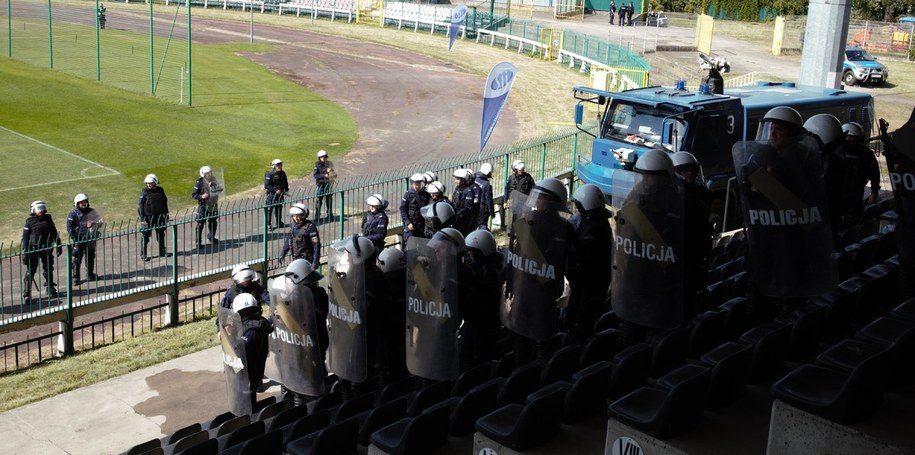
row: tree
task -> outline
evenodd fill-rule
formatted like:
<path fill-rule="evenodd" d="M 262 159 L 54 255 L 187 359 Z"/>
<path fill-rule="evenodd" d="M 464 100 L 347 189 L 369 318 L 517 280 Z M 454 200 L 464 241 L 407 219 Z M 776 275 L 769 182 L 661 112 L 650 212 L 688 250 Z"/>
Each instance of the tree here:
<path fill-rule="evenodd" d="M 915 4 L 912 0 L 853 0 L 853 8 L 863 19 L 880 20 L 886 22 L 894 22 L 896 16 L 904 14 L 911 13 Z"/>

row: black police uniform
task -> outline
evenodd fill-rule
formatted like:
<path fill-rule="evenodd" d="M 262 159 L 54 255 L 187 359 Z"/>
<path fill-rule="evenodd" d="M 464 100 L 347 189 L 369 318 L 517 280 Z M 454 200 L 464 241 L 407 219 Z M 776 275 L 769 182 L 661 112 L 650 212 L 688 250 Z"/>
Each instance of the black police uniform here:
<path fill-rule="evenodd" d="M 823 174 L 823 179 L 825 187 L 830 220 L 834 241 L 838 244 L 838 233 L 846 228 L 844 217 L 843 199 L 849 182 L 845 180 L 847 174 L 840 144 L 821 145 L 821 155 Z"/>
<path fill-rule="evenodd" d="M 362 227 L 362 235 L 372 241 L 378 253 L 384 248 L 384 242 L 387 235 L 388 217 L 386 213 L 383 209 L 379 209 L 376 213 L 369 213 L 363 218 Z"/>
<path fill-rule="evenodd" d="M 501 328 L 500 309 L 502 286 L 504 282 L 502 271 L 505 258 L 498 251 L 477 261 L 473 261 L 469 266 L 458 266 L 458 291 L 459 313 L 463 321 L 459 331 L 459 342 L 460 364 L 462 371 L 493 359 L 493 351 Z"/>
<path fill-rule="evenodd" d="M 233 280 L 231 285 L 227 288 L 219 304 L 223 308 L 231 309 L 233 301 L 237 295 L 244 293 L 251 294 L 261 306 L 265 305 L 269 306 L 270 298 L 269 293 L 259 281 L 253 279 L 246 288 L 237 283 Z M 219 321 L 217 317 L 216 324 L 218 333 L 219 330 Z"/>
<path fill-rule="evenodd" d="M 26 267 L 26 274 L 23 278 L 22 291 L 22 297 L 26 304 L 31 302 L 31 287 L 40 261 L 48 296 L 52 298 L 57 297 L 56 284 L 53 280 L 54 266 L 54 259 L 53 254 L 55 245 L 57 257 L 62 253 L 60 236 L 50 214 L 46 213 L 40 217 L 34 214 L 30 215 L 26 220 L 21 239 L 22 255 L 23 263 Z"/>
<path fill-rule="evenodd" d="M 479 213 L 477 223 L 477 228 L 487 228 L 489 219 L 494 214 L 493 197 L 493 192 L 490 180 L 491 176 L 488 176 L 481 173 L 477 173 L 476 184 L 480 189 L 480 194 Z"/>
<path fill-rule="evenodd" d="M 870 148 L 863 143 L 859 142 L 846 141 L 842 150 L 845 172 L 846 184 L 843 189 L 842 206 L 845 228 L 857 225 L 862 221 L 864 208 L 862 188 L 870 182 L 870 192 L 875 201 L 880 189 L 880 171 L 876 156 Z"/>
<path fill-rule="evenodd" d="M 684 218 L 685 240 L 683 251 L 683 258 L 685 270 L 684 297 L 684 316 L 688 318 L 700 312 L 703 304 L 702 297 L 707 286 L 709 257 L 712 246 L 712 230 L 709 220 L 711 212 L 712 193 L 706 186 L 698 182 L 691 184 L 684 183 L 684 193 L 685 205 Z"/>
<path fill-rule="evenodd" d="M 454 190 L 452 197 L 455 214 L 452 226 L 465 236 L 475 230 L 479 211 L 479 187 L 474 183 L 463 183 Z"/>
<path fill-rule="evenodd" d="M 266 217 L 267 229 L 271 229 L 271 219 L 275 217 L 275 225 L 279 228 L 286 227 L 282 220 L 282 205 L 285 195 L 289 190 L 287 175 L 283 170 L 271 170 L 265 173 L 264 182 L 264 186 L 266 198 Z"/>
<path fill-rule="evenodd" d="M 90 207 L 83 209 L 76 206 L 69 214 L 67 222 L 67 230 L 70 237 L 71 245 L 71 271 L 74 283 L 77 284 L 81 281 L 80 276 L 80 266 L 84 256 L 86 260 L 87 278 L 90 280 L 96 280 L 97 276 L 95 272 L 96 246 L 96 241 L 83 219 L 95 210 Z"/>
<path fill-rule="evenodd" d="M 907 123 L 889 135 L 882 134 L 885 146 L 884 153 L 887 163 L 896 204 L 896 210 L 899 215 L 895 230 L 898 245 L 900 265 L 899 290 L 900 301 L 904 301 L 915 296 L 915 110 L 914 108 L 911 117 Z M 885 133 L 885 125 L 881 119 L 882 128 L 881 133 Z"/>
<path fill-rule="evenodd" d="M 404 226 L 403 237 L 404 245 L 410 236 L 424 237 L 425 235 L 425 221 L 420 212 L 421 208 L 429 204 L 431 197 L 425 190 L 415 191 L 411 190 L 404 193 L 401 201 L 400 212 Z M 412 230 L 406 229 L 409 224 L 414 225 Z"/>
<path fill-rule="evenodd" d="M 141 253 L 141 257 L 145 260 L 149 259 L 148 250 L 148 245 L 153 230 L 155 230 L 157 241 L 159 248 L 159 255 L 163 257 L 167 255 L 166 250 L 165 235 L 169 214 L 168 201 L 164 188 L 160 186 L 151 189 L 144 187 L 141 191 L 138 207 L 138 214 L 145 225 L 141 230 L 143 238 Z"/>
<path fill-rule="evenodd" d="M 408 372 L 405 361 L 406 355 L 406 339 L 404 332 L 406 325 L 406 269 L 401 269 L 390 272 L 383 272 L 389 294 L 389 300 L 379 303 L 381 307 L 376 313 L 379 318 L 378 322 L 380 332 L 377 338 L 378 347 L 377 352 L 380 368 L 379 387 L 405 376 Z"/>
<path fill-rule="evenodd" d="M 319 233 L 314 223 L 306 219 L 300 224 L 295 222 L 286 237 L 280 257 L 281 260 L 291 251 L 293 259 L 304 259 L 312 264 L 316 264 L 320 262 L 321 254 L 321 242 Z"/>
<path fill-rule="evenodd" d="M 216 245 L 219 241 L 216 234 L 218 223 L 219 210 L 218 209 L 218 201 L 212 196 L 211 187 L 218 184 L 215 180 L 209 182 L 202 177 L 199 177 L 196 182 L 192 194 L 192 198 L 197 200 L 198 206 L 196 216 L 197 223 L 196 236 L 198 249 L 202 249 L 203 245 L 203 231 L 205 224 L 208 229 L 208 234 L 207 238 L 212 244 Z M 210 198 L 204 199 L 202 198 L 203 194 L 210 194 Z"/>
<path fill-rule="evenodd" d="M 613 233 L 609 222 L 610 212 L 602 207 L 573 215 L 569 220 L 575 231 L 575 238 L 569 275 L 571 290 L 568 305 L 565 310 L 565 324 L 573 340 L 583 342 L 593 334 L 593 327 L 598 318 L 609 309 L 607 295 L 611 281 L 613 249 Z"/>
<path fill-rule="evenodd" d="M 266 362 L 269 350 L 268 337 L 274 330 L 273 324 L 258 313 L 248 309 L 246 313 L 242 315 L 242 322 L 244 330 L 242 337 L 244 343 L 252 405 L 256 402 L 256 395 L 263 383 Z"/>
<path fill-rule="evenodd" d="M 328 159 L 322 163 L 319 158 L 315 163 L 313 171 L 313 176 L 317 186 L 317 194 L 315 219 L 320 220 L 321 216 L 322 205 L 326 202 L 327 206 L 326 213 L 327 218 L 333 218 L 332 187 L 333 180 L 332 176 L 334 172 L 332 162 Z"/>

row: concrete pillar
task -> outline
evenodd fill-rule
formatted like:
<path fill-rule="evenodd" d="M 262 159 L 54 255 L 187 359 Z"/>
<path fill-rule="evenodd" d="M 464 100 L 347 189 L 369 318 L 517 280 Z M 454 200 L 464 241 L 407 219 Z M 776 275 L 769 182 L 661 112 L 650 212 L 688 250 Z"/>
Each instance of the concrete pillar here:
<path fill-rule="evenodd" d="M 799 84 L 841 89 L 842 69 L 848 31 L 848 23 L 850 16 L 852 0 L 809 0 L 808 16 L 799 75 Z"/>

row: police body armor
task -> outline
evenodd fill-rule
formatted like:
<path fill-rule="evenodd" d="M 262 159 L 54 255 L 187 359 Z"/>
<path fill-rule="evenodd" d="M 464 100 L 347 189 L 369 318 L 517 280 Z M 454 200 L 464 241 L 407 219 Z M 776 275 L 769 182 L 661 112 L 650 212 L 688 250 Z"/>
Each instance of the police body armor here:
<path fill-rule="evenodd" d="M 250 386 L 247 369 L 248 365 L 245 352 L 245 343 L 243 337 L 245 329 L 240 316 L 233 309 L 218 307 L 219 330 L 228 395 L 229 410 L 237 416 L 252 414 L 252 404 Z"/>
<path fill-rule="evenodd" d="M 569 227 L 566 220 L 558 213 L 565 208 L 544 196 L 535 188 L 529 196 L 515 191 L 511 196 L 513 216 L 511 241 L 506 260 L 506 278 L 505 289 L 502 296 L 501 317 L 503 324 L 513 332 L 538 341 L 545 341 L 555 336 L 557 325 L 557 301 L 564 289 L 565 241 Z"/>
<path fill-rule="evenodd" d="M 329 328 L 328 369 L 342 379 L 357 383 L 365 380 L 367 376 L 366 298 L 364 265 L 361 258 L 350 254 L 340 246 L 341 242 L 351 242 L 353 238 L 348 238 L 333 245 L 328 255 L 329 275 L 329 309 L 328 314 Z"/>
<path fill-rule="evenodd" d="M 612 308 L 621 319 L 645 327 L 659 329 L 671 329 L 682 325 L 684 313 L 683 291 L 685 271 L 683 259 L 685 231 L 684 215 L 685 199 L 683 186 L 676 177 L 668 175 L 641 174 L 636 172 L 626 175 L 612 184 L 612 205 L 615 212 L 616 228 L 614 232 L 614 257 L 612 271 L 611 302 Z"/>
<path fill-rule="evenodd" d="M 458 334 L 461 319 L 458 313 L 457 257 L 454 245 L 447 241 L 411 237 L 408 241 L 406 253 L 407 280 L 406 297 L 406 364 L 412 374 L 428 379 L 443 381 L 455 379 L 459 373 Z"/>
<path fill-rule="evenodd" d="M 266 375 L 277 380 L 290 390 L 300 394 L 318 396 L 324 394 L 324 381 L 325 375 L 320 346 L 318 342 L 318 330 L 314 308 L 314 300 L 310 289 L 305 285 L 296 285 L 284 277 L 269 280 L 270 304 L 271 312 L 274 316 L 274 331 L 268 340 L 269 353 L 266 365 Z"/>
<path fill-rule="evenodd" d="M 766 142 L 748 141 L 736 143 L 732 149 L 745 226 L 747 230 L 748 251 L 753 279 L 761 293 L 774 297 L 789 298 L 813 296 L 833 289 L 838 283 L 838 267 L 833 253 L 834 247 L 818 144 L 809 136 L 788 139 L 783 147 L 778 148 Z"/>

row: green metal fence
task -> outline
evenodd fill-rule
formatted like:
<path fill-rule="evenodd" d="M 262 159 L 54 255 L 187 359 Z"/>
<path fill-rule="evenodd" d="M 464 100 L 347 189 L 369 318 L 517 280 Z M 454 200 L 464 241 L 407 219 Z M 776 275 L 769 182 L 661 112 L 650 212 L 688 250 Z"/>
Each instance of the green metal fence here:
<path fill-rule="evenodd" d="M 177 103 L 191 104 L 191 80 L 190 11 L 183 2 L 167 4 L 151 2 L 146 5 L 93 0 L 79 1 L 47 0 L 6 0 L 0 11 L 0 54 L 38 66 L 62 71 L 77 76 L 100 81 L 122 89 L 151 95 Z"/>
<path fill-rule="evenodd" d="M 73 246 L 66 237 L 64 214 L 56 214 L 63 243 L 58 256 L 55 244 L 34 250 L 23 250 L 17 241 L 0 246 L 0 332 L 8 332 L 41 323 L 63 321 L 64 326 L 71 326 L 74 317 L 128 302 L 164 295 L 176 302 L 180 290 L 225 279 L 233 266 L 240 263 L 254 264 L 265 275 L 284 266 L 288 262 L 279 260 L 287 230 L 266 230 L 267 214 L 262 196 L 220 203 L 217 234 L 220 243 L 197 250 L 197 220 L 195 211 L 189 210 L 175 214 L 165 228 L 166 257 L 160 256 L 155 234 L 151 235 L 149 247 L 150 261 L 146 263 L 139 257 L 144 228 L 135 220 L 104 223 L 95 236 L 97 280 L 75 286 L 70 280 Z M 410 165 L 394 171 L 343 180 L 336 183 L 332 193 L 335 217 L 331 220 L 317 220 L 319 233 L 325 248 L 334 241 L 361 231 L 362 220 L 368 209 L 365 199 L 372 194 L 379 193 L 389 200 L 390 234 L 398 232 L 402 225 L 398 209 L 400 198 L 407 188 L 407 178 L 412 174 L 431 170 L 437 173 L 449 192 L 453 190 L 450 184 L 452 172 L 460 167 L 477 169 L 485 161 L 494 166 L 494 197 L 501 198 L 512 160 L 520 159 L 526 162 L 528 171 L 537 179 L 552 176 L 571 176 L 580 150 L 590 150 L 591 136 L 573 130 L 551 136 L 532 139 L 490 151 L 481 156 L 472 154 L 435 162 Z M 316 195 L 314 187 L 288 195 L 282 209 L 286 213 L 290 204 L 301 201 L 314 211 Z M 32 281 L 27 280 L 29 257 L 33 260 L 43 254 L 50 259 L 53 267 L 48 277 L 42 276 L 43 268 L 39 263 Z M 58 297 L 50 297 L 47 287 L 48 280 L 57 284 Z M 26 301 L 23 295 L 31 295 L 31 301 Z M 396 240 L 391 234 L 388 244 Z"/>

